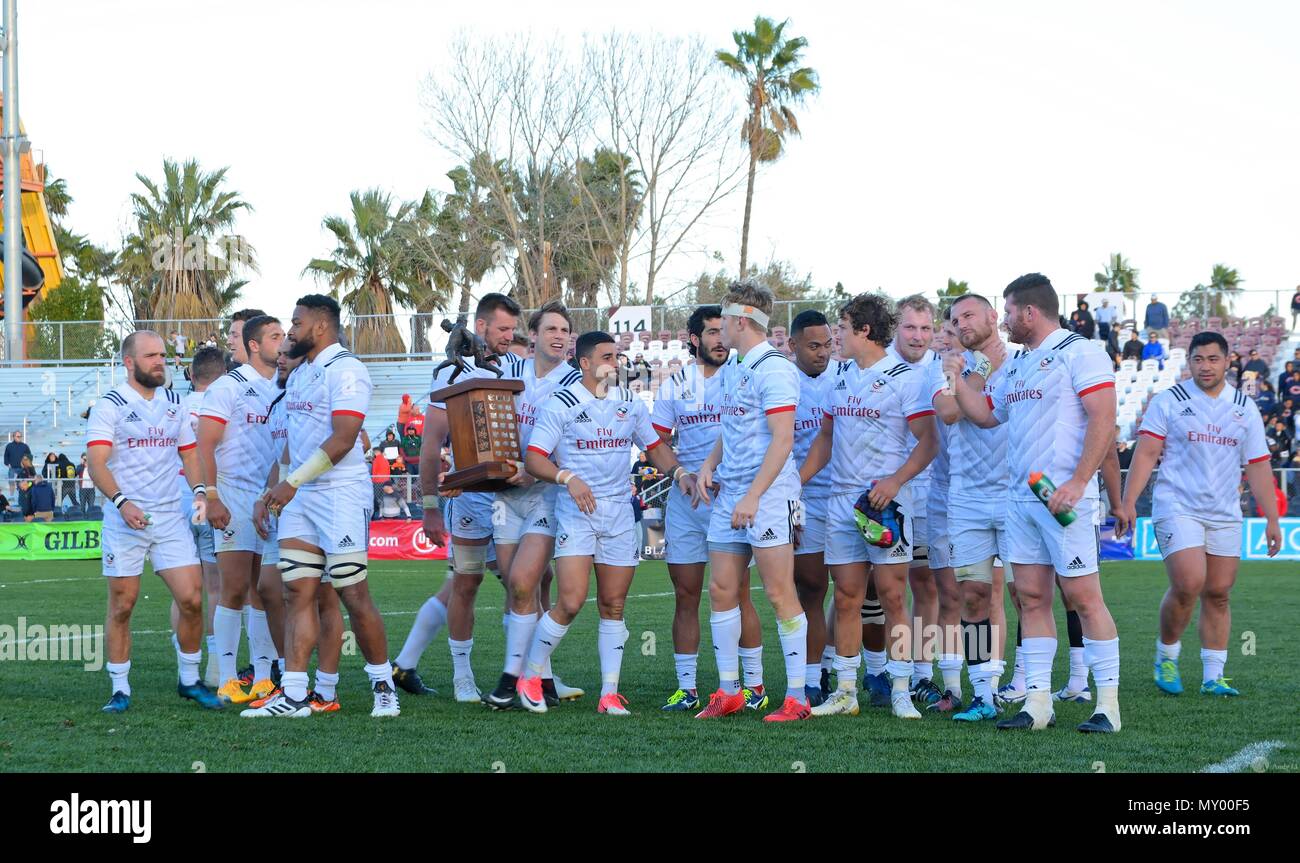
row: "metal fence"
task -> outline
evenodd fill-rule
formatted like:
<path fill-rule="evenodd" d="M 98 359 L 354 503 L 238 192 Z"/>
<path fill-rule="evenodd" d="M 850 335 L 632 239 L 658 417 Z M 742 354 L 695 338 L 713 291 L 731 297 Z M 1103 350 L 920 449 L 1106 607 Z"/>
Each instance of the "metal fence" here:
<path fill-rule="evenodd" d="M 198 345 L 211 338 L 224 349 L 230 321 L 226 318 L 174 320 L 30 321 L 25 324 L 28 364 L 80 364 L 113 359 L 125 335 L 139 328 L 153 329 L 166 337 L 174 331 L 186 336 L 186 355 L 191 356 Z M 342 339 L 359 356 L 378 361 L 428 357 L 431 349 L 441 350 L 446 338 L 439 326 L 444 317 L 454 318 L 455 314 L 438 312 L 425 314 L 401 313 L 388 316 L 344 316 Z M 1271 310 L 1294 328 L 1297 318 L 1290 313 L 1293 290 L 1251 290 L 1223 295 L 1230 314 L 1242 317 L 1258 317 Z M 1118 300 L 1117 322 L 1133 321 L 1141 328 L 1148 303 L 1158 296 L 1172 313 L 1182 291 L 1141 291 Z M 695 306 L 691 304 L 651 305 L 651 338 L 667 331 L 672 337 L 684 330 Z M 835 320 L 839 312 L 835 302 L 827 300 L 777 301 L 770 325 L 788 329 L 799 312 L 810 309 L 820 311 Z M 612 307 L 570 309 L 575 333 L 608 328 Z M 1060 297 L 1061 313 L 1066 316 L 1076 309 L 1078 298 L 1089 299 L 1094 314 L 1099 306 L 1098 295 L 1090 290 L 1061 292 Z M 1206 291 L 1196 313 L 1202 318 L 1210 317 L 1214 295 Z M 1001 309 L 1001 291 L 987 292 L 975 290 Z M 524 321 L 533 310 L 525 310 Z"/>

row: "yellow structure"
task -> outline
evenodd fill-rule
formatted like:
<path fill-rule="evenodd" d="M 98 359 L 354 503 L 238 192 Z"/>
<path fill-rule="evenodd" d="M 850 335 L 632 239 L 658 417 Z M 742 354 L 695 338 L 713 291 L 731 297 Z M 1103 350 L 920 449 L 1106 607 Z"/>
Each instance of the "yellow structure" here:
<path fill-rule="evenodd" d="M 63 275 L 52 222 L 47 206 L 45 192 L 46 173 L 44 164 L 36 164 L 30 151 L 20 155 L 20 183 L 22 191 L 22 225 L 27 251 L 36 258 L 45 276 L 43 291 L 47 293 L 58 288 Z M 3 317 L 3 273 L 0 271 L 0 317 Z M 0 193 L 3 193 L 3 153 L 0 149 Z M 24 306 L 33 301 L 35 292 L 28 290 L 24 292 Z M 2 212 L 0 212 L 0 230 L 4 230 Z M 3 115 L 3 105 L 0 101 L 0 119 Z M 20 134 L 25 134 L 20 121 Z"/>

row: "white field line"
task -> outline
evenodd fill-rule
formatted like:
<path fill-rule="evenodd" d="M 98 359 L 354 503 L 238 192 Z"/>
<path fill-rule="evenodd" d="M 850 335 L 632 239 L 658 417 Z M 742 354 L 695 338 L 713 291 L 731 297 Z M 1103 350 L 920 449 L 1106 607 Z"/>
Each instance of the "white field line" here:
<path fill-rule="evenodd" d="M 1253 765 L 1257 759 L 1266 759 L 1272 752 L 1286 747 L 1282 741 L 1262 741 L 1250 744 L 1225 760 L 1204 767 L 1198 772 L 1205 773 L 1237 773 Z"/>

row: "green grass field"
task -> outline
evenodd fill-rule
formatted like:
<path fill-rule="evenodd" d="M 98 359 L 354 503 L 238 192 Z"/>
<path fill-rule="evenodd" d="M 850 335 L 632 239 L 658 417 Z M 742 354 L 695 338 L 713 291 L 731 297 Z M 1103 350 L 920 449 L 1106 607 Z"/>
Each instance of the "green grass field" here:
<path fill-rule="evenodd" d="M 431 646 L 420 666 L 427 682 L 441 691 L 435 698 L 403 695 L 401 718 L 373 721 L 361 656 L 344 655 L 340 688 L 343 712 L 290 722 L 241 720 L 235 710 L 205 712 L 175 696 L 175 662 L 167 632 L 169 595 L 159 580 L 147 574 L 134 619 L 133 707 L 121 717 L 98 712 L 109 693 L 105 671 L 87 672 L 78 661 L 4 661 L 0 667 L 0 771 L 511 771 L 900 771 L 991 772 L 1094 771 L 1099 761 L 1107 772 L 1195 771 L 1231 756 L 1251 743 L 1280 740 L 1286 747 L 1268 756 L 1268 770 L 1293 772 L 1300 768 L 1300 730 L 1295 711 L 1300 645 L 1295 636 L 1300 607 L 1295 564 L 1245 564 L 1234 594 L 1234 632 L 1227 673 L 1245 694 L 1237 700 L 1211 700 L 1190 692 L 1173 699 L 1155 691 L 1150 672 L 1157 607 L 1166 580 L 1159 563 L 1107 563 L 1103 570 L 1104 589 L 1122 635 L 1124 731 L 1112 737 L 1082 736 L 1072 729 L 1090 713 L 1087 705 L 1058 706 L 1058 728 L 1039 734 L 998 734 L 989 723 L 969 728 L 935 715 L 911 724 L 865 706 L 861 715 L 771 726 L 752 713 L 715 723 L 657 709 L 675 685 L 670 628 L 673 600 L 664 564 L 642 565 L 628 605 L 628 641 L 622 679 L 633 717 L 598 717 L 592 695 L 541 716 L 456 704 L 450 698 L 450 659 L 443 635 Z M 102 624 L 105 593 L 97 562 L 0 563 L 0 625 Z M 380 562 L 372 566 L 372 588 L 387 625 L 392 654 L 396 655 L 419 606 L 442 582 L 443 566 Z M 571 684 L 598 691 L 595 608 L 587 607 L 556 654 L 555 668 Z M 502 660 L 501 589 L 491 577 L 481 593 L 474 664 L 481 687 L 494 684 Z M 1183 639 L 1184 683 L 1200 679 L 1195 626 Z M 780 652 L 770 647 L 765 654 L 768 689 L 776 694 L 785 686 Z M 705 611 L 700 686 L 716 683 Z M 1059 686 L 1067 675 L 1064 623 L 1054 682 Z M 756 596 L 768 629 L 766 644 L 777 645 L 770 608 Z M 1253 655 L 1243 655 L 1243 637 L 1254 640 Z"/>

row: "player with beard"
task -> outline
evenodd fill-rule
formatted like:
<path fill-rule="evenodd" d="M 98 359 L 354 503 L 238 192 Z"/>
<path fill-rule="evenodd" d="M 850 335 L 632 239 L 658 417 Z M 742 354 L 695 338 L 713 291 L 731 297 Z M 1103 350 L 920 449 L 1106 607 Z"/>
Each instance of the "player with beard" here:
<path fill-rule="evenodd" d="M 540 593 L 543 577 L 548 573 L 555 547 L 557 486 L 539 482 L 521 468 L 511 488 L 497 493 L 494 505 L 493 538 L 501 579 L 507 588 L 506 651 L 503 672 L 496 688 L 482 699 L 493 709 L 508 709 L 516 704 L 517 684 L 541 610 Z M 515 396 L 520 445 L 523 459 L 541 408 L 553 392 L 578 382 L 583 375 L 566 362 L 572 320 L 566 307 L 558 301 L 547 302 L 529 318 L 529 331 L 535 343 L 535 358 L 524 359 L 520 376 L 526 389 Z M 584 691 L 564 685 L 546 668 L 541 683 L 549 706 L 580 697 Z"/>
<path fill-rule="evenodd" d="M 317 610 L 320 628 L 317 646 L 318 661 L 315 684 L 308 692 L 307 700 L 314 713 L 338 711 L 341 707 L 336 695 L 344 629 L 340 603 L 336 590 L 320 590 L 318 594 Z M 273 675 L 278 681 L 284 670 L 285 597 L 279 567 L 278 526 L 276 518 L 269 514 L 264 494 L 254 504 L 254 525 L 264 544 L 261 570 L 257 585 L 259 595 L 267 611 L 268 626 L 277 654 L 278 671 Z M 278 484 L 281 471 L 288 471 L 286 387 L 289 376 L 304 360 L 289 356 L 290 341 L 286 338 L 281 344 L 276 363 L 276 382 L 279 392 L 271 407 L 268 420 L 277 457 L 270 467 L 265 488 L 273 488 Z M 270 694 L 249 703 L 250 710 L 241 712 L 241 716 L 256 715 L 253 711 L 264 706 L 281 693 L 279 682 Z M 327 576 L 322 578 L 322 584 L 329 584 Z"/>
<path fill-rule="evenodd" d="M 213 383 L 204 394 L 198 432 L 198 452 L 208 490 L 208 518 L 216 534 L 216 552 L 221 578 L 221 602 L 214 614 L 214 630 L 222 683 L 218 693 L 226 702 L 241 704 L 267 695 L 276 687 L 271 678 L 276 651 L 264 611 L 255 605 L 248 609 L 250 655 L 254 665 L 253 683 L 246 688 L 235 676 L 241 616 L 251 589 L 256 594 L 263 544 L 253 524 L 253 506 L 269 470 L 277 455 L 269 421 L 270 408 L 281 392 L 275 382 L 277 356 L 285 334 L 278 320 L 264 315 L 240 321 L 240 353 L 248 360 Z"/>
<path fill-rule="evenodd" d="M 812 713 L 817 716 L 859 713 L 856 676 L 862 642 L 858 624 L 869 578 L 873 579 L 892 636 L 887 671 L 891 680 L 890 703 L 895 716 L 905 719 L 920 719 L 908 687 L 912 676 L 913 622 L 905 612 L 906 589 L 912 554 L 912 514 L 919 505 L 913 498 L 910 482 L 928 466 L 937 452 L 938 438 L 921 371 L 886 351 L 900 317 L 889 299 L 880 294 L 860 294 L 841 309 L 841 339 L 846 360 L 837 367 L 834 384 L 829 387 L 821 430 L 799 472 L 806 481 L 828 465 L 833 485 L 827 518 L 826 560 L 835 583 L 836 633 L 835 667 L 839 687 Z M 880 511 L 895 502 L 899 510 L 899 533 L 888 548 L 868 544 L 855 521 L 855 504 L 866 491 L 870 506 Z"/>
<path fill-rule="evenodd" d="M 697 361 L 663 380 L 651 411 L 652 424 L 664 442 L 670 444 L 675 430 L 677 438 L 676 454 L 687 471 L 697 472 L 720 435 L 721 377 L 718 372 L 730 353 L 722 344 L 721 306 L 709 305 L 696 308 L 688 320 L 688 349 Z M 699 609 L 708 557 L 708 526 L 712 509 L 708 504 L 692 507 L 692 500 L 675 488 L 667 493 L 665 558 L 675 591 L 675 612 L 673 622 L 674 663 L 679 685 L 661 709 L 672 712 L 698 710 L 699 701 L 696 681 L 700 635 Z M 747 571 L 742 592 L 740 654 L 743 667 L 746 705 L 758 711 L 769 703 L 763 685 L 761 626 L 749 595 Z"/>
<path fill-rule="evenodd" d="M 826 512 L 831 486 L 830 472 L 822 469 L 801 486 L 803 520 L 794 549 L 794 574 L 800 602 L 808 621 L 805 690 L 810 707 L 821 705 L 830 691 L 828 674 L 823 675 L 821 659 L 826 651 L 828 639 L 825 602 L 829 581 L 828 569 L 825 563 Z M 793 461 L 802 465 L 821 427 L 827 385 L 834 382 L 834 374 L 826 374 L 830 361 L 832 335 L 829 323 L 821 312 L 808 310 L 798 314 L 790 324 L 789 342 L 799 377 L 800 390 L 794 428 Z"/>
<path fill-rule="evenodd" d="M 960 597 L 965 659 L 974 697 L 966 710 L 954 714 L 955 721 L 970 722 L 996 718 L 998 682 L 1005 670 L 1003 655 L 1006 627 L 1003 592 L 1004 572 L 1010 582 L 1009 549 L 1006 514 L 1011 492 L 1006 450 L 1006 426 L 981 428 L 963 415 L 947 378 L 931 392 L 937 415 L 948 429 L 949 469 L 948 522 L 951 560 Z M 985 298 L 969 293 L 956 299 L 948 306 L 957 342 L 966 352 L 951 351 L 942 359 L 945 373 L 978 382 L 989 397 L 1000 382 L 1010 352 L 998 332 L 996 311 Z"/>
<path fill-rule="evenodd" d="M 556 502 L 557 533 L 556 548 L 558 595 L 556 603 L 538 622 L 528 651 L 527 672 L 518 685 L 519 700 L 526 709 L 538 713 L 548 710 L 540 679 L 550 657 L 587 601 L 591 570 L 594 564 L 597 585 L 598 645 L 602 683 L 597 712 L 605 715 L 628 716 L 627 702 L 618 690 L 627 631 L 624 619 L 625 604 L 637 562 L 637 537 L 627 491 L 627 472 L 633 444 L 645 451 L 653 464 L 694 496 L 696 481 L 654 431 L 646 407 L 628 388 L 611 385 L 617 380 L 617 347 L 612 337 L 598 330 L 579 337 L 575 351 L 582 379 L 556 389 L 539 412 L 526 457 L 527 470 L 535 479 L 567 488 Z"/>
<path fill-rule="evenodd" d="M 481 702 L 482 694 L 475 682 L 472 666 L 474 605 L 486 566 L 489 543 L 493 535 L 494 492 L 440 492 L 441 442 L 447 438 L 449 429 L 445 403 L 430 401 L 426 415 L 424 439 L 429 444 L 421 448 L 419 478 L 423 499 L 423 530 L 431 543 L 445 547 L 450 539 L 452 582 L 446 616 L 453 667 L 453 695 L 459 703 Z M 488 293 L 475 306 L 474 333 L 484 341 L 501 369 L 503 379 L 520 379 L 525 361 L 509 351 L 522 310 L 512 298 L 500 293 Z M 416 673 L 417 661 L 440 627 L 439 601 L 435 595 L 423 605 L 400 653 L 403 663 L 394 668 L 394 677 L 404 690 L 418 694 L 430 691 Z M 456 383 L 478 378 L 497 378 L 493 371 L 479 368 L 471 362 L 469 370 L 456 376 Z M 446 388 L 455 369 L 449 366 L 433 376 L 430 393 Z M 449 530 L 442 511 L 444 499 L 454 498 L 455 519 Z M 521 488 L 532 480 L 520 469 L 509 482 Z"/>
<path fill-rule="evenodd" d="M 399 704 L 393 687 L 383 621 L 374 605 L 366 580 L 369 523 L 373 498 L 359 435 L 373 388 L 366 367 L 339 344 L 339 305 L 330 297 L 312 293 L 300 299 L 292 316 L 290 355 L 306 360 L 290 377 L 285 390 L 291 473 L 265 495 L 268 510 L 279 517 L 280 568 L 288 606 L 285 637 L 286 669 L 282 677 L 282 694 L 251 715 L 293 717 L 309 715 L 307 663 L 318 640 L 317 596 L 325 574 L 347 609 L 374 693 L 373 717 L 398 716 Z"/>
<path fill-rule="evenodd" d="M 87 426 L 88 469 L 98 490 L 114 505 L 105 511 L 101 543 L 103 575 L 108 579 L 108 609 L 106 625 L 107 663 L 112 695 L 103 712 L 120 713 L 130 708 L 131 615 L 139 595 L 145 556 L 149 557 L 156 574 L 167 586 L 178 606 L 179 618 L 175 628 L 180 666 L 178 694 L 208 709 L 220 709 L 223 703 L 198 679 L 203 631 L 202 573 L 189 523 L 205 521 L 205 486 L 195 482 L 193 514 L 182 510 L 175 477 L 183 465 L 189 478 L 201 476 L 193 431 L 179 395 L 163 387 L 166 379 L 166 354 L 163 338 L 151 330 L 139 330 L 126 337 L 121 350 L 127 381 L 104 395 L 93 407 Z"/>
<path fill-rule="evenodd" d="M 1097 706 L 1091 718 L 1077 727 L 1080 732 L 1115 733 L 1122 727 L 1118 697 L 1119 641 L 1114 622 L 1101 593 L 1096 515 L 1099 504 L 1096 475 L 1113 440 L 1116 410 L 1113 364 L 1097 343 L 1059 327 L 1058 295 L 1047 277 L 1034 273 L 1017 278 L 1004 291 L 1007 332 L 1026 349 L 1008 362 L 1005 374 L 990 397 L 979 378 L 957 379 L 953 384 L 962 413 L 983 429 L 1007 423 L 1011 498 L 1007 516 L 1010 562 L 1014 566 L 1017 592 L 1020 597 L 1027 693 L 1021 712 L 997 724 L 998 729 L 1043 729 L 1055 723 L 1050 677 L 1057 644 L 1052 604 L 1054 575 L 1061 576 L 1060 587 L 1080 617 L 1086 659 L 1097 686 Z M 1044 504 L 1029 482 L 1038 473 L 1057 485 Z M 1072 511 L 1076 517 L 1064 526 L 1056 518 Z"/>

